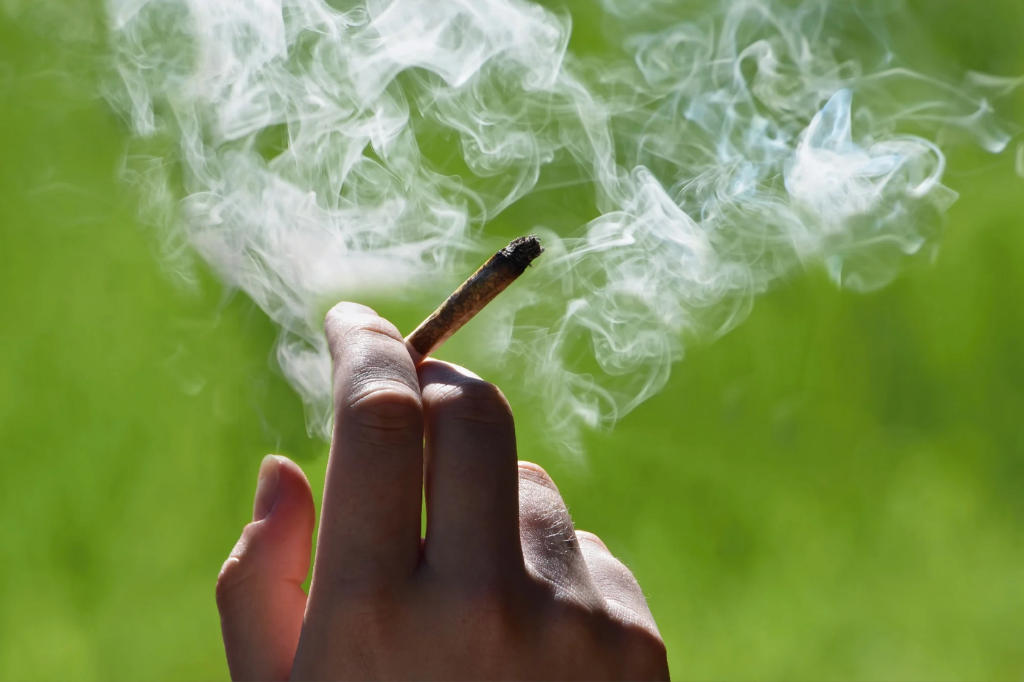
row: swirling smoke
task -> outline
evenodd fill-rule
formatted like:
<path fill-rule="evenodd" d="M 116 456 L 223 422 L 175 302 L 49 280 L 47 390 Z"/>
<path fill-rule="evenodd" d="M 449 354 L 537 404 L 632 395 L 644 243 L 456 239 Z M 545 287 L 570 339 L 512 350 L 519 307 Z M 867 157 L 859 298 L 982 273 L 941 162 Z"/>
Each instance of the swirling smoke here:
<path fill-rule="evenodd" d="M 584 188 L 593 193 L 595 220 L 566 232 L 544 231 L 550 249 L 541 267 L 518 285 L 493 320 L 493 348 L 525 359 L 526 378 L 543 396 L 553 430 L 572 448 L 582 427 L 605 427 L 663 388 L 689 337 L 714 338 L 742 322 L 755 296 L 793 272 L 820 264 L 838 284 L 864 292 L 889 283 L 907 257 L 932 248 L 955 193 L 941 184 L 946 160 L 937 140 L 969 135 L 991 152 L 1002 152 L 1015 134 L 996 119 L 989 99 L 1016 83 L 975 74 L 958 86 L 902 68 L 888 47 L 883 10 L 811 0 L 794 7 L 772 0 L 725 0 L 711 9 L 654 0 L 597 0 L 584 11 L 603 13 L 613 58 L 583 57 L 570 52 L 571 16 L 519 0 L 109 0 L 108 13 L 115 74 L 107 96 L 138 136 L 174 139 L 180 179 L 161 160 L 131 166 L 153 206 L 167 209 L 170 242 L 197 252 L 226 282 L 248 294 L 283 330 L 276 354 L 284 373 L 306 402 L 312 432 L 329 434 L 330 365 L 320 325 L 325 300 L 372 291 L 403 297 L 429 280 L 450 284 L 502 240 L 489 238 L 488 225 L 496 215 L 538 188 Z M 459 156 L 439 162 L 438 147 Z"/>

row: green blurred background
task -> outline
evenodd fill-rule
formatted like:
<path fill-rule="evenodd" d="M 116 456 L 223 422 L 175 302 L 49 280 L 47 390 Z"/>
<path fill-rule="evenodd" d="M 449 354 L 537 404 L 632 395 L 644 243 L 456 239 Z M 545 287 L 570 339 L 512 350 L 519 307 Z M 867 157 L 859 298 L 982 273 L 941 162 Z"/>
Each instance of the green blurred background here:
<path fill-rule="evenodd" d="M 721 342 L 691 351 L 664 392 L 622 421 L 613 433 L 590 436 L 585 466 L 567 463 L 547 447 L 527 395 L 509 391 L 520 417 L 521 457 L 540 461 L 556 476 L 579 527 L 598 532 L 637 574 L 662 630 L 676 679 L 1019 679 L 1024 673 L 1024 182 L 1014 171 L 1014 150 L 997 158 L 967 150 L 954 153 L 948 183 L 961 193 L 936 261 L 914 263 L 893 286 L 871 297 L 842 293 L 816 273 L 796 279 L 759 300 L 750 319 Z M 137 199 L 116 180 L 127 143 L 125 131 L 99 98 L 80 38 L 99 35 L 94 5 L 6 2 L 0 10 L 0 581 L 0 679 L 202 679 L 227 677 L 212 590 L 217 572 L 249 515 L 258 465 L 266 452 L 284 452 L 301 462 L 317 492 L 322 486 L 326 445 L 306 438 L 301 403 L 271 366 L 275 329 L 247 299 L 227 295 L 208 277 L 190 292 L 159 266 L 155 236 L 137 222 Z M 937 64 L 1009 75 L 1024 74 L 1024 4 L 1017 0 L 917 2 L 920 53 Z M 1019 95 L 1003 114 L 1024 123 L 1024 100 Z M 406 329 L 423 311 L 395 309 L 396 320 Z M 513 388 L 509 377 L 487 377 Z"/>

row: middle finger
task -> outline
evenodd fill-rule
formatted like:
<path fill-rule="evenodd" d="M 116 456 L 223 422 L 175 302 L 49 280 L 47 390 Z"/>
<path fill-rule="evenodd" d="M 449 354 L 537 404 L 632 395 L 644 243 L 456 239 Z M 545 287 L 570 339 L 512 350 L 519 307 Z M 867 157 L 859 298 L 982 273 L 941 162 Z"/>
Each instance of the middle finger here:
<path fill-rule="evenodd" d="M 459 574 L 460 578 L 489 581 L 508 570 L 523 566 L 518 530 L 518 508 L 516 439 L 512 414 L 507 402 L 498 389 L 465 370 L 442 362 L 428 360 L 419 367 L 425 412 L 427 532 L 425 554 L 427 563 L 445 572 Z"/>

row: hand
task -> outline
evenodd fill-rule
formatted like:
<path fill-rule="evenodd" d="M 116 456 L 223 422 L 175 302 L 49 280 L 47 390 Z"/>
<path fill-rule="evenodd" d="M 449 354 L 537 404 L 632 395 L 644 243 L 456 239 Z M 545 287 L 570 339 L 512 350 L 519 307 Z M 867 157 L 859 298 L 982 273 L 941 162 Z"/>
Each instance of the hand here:
<path fill-rule="evenodd" d="M 539 466 L 517 461 L 513 416 L 499 389 L 463 369 L 430 359 L 416 368 L 396 328 L 366 307 L 343 303 L 327 314 L 326 331 L 334 362 L 335 428 L 327 470 L 316 557 L 308 599 L 301 586 L 309 569 L 314 506 L 308 482 L 297 465 L 282 457 L 267 457 L 261 466 L 252 519 L 221 571 L 217 585 L 217 600 L 232 679 L 669 679 L 665 649 L 637 581 L 594 534 L 576 532 L 555 484 Z M 427 537 L 421 540 L 421 493 L 426 489 Z"/>

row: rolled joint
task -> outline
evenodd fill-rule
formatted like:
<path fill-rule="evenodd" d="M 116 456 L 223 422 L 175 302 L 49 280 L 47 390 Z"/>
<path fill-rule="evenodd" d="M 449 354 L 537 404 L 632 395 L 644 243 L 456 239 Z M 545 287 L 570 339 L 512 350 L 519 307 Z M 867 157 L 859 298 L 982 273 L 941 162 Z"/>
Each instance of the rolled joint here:
<path fill-rule="evenodd" d="M 404 340 L 417 364 L 433 353 L 446 341 L 481 311 L 503 291 L 521 276 L 544 251 L 538 237 L 533 235 L 518 238 L 494 255 L 468 279 L 432 314 Z"/>

